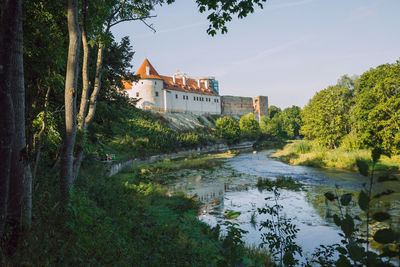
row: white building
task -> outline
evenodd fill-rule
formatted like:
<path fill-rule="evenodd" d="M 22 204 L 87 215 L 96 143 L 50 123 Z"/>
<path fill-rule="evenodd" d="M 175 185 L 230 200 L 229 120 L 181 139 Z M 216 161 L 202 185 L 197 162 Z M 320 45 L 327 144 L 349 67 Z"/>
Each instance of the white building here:
<path fill-rule="evenodd" d="M 214 114 L 221 114 L 221 101 L 218 86 L 218 82 L 212 77 L 208 77 L 196 79 L 188 77 L 185 73 L 178 72 L 170 77 L 168 76 L 159 75 L 146 58 L 138 70 L 136 74 L 140 76 L 140 80 L 134 83 L 124 82 L 124 87 L 130 97 L 139 99 L 137 107 L 144 109 L 148 109 L 165 112 L 189 112 L 201 114 L 207 113 Z"/>

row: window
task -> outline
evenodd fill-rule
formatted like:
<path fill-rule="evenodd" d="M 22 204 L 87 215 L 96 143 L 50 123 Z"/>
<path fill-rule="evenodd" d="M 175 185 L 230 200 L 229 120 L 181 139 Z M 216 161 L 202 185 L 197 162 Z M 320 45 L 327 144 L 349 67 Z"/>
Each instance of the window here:
<path fill-rule="evenodd" d="M 194 102 L 196 99 L 196 97 L 193 97 Z"/>
<path fill-rule="evenodd" d="M 158 97 L 159 93 L 158 95 L 158 92 L 155 92 L 155 96 Z"/>
<path fill-rule="evenodd" d="M 176 94 L 176 99 L 178 99 L 178 94 Z"/>
<path fill-rule="evenodd" d="M 136 92 L 136 97 L 139 97 L 139 92 Z"/>

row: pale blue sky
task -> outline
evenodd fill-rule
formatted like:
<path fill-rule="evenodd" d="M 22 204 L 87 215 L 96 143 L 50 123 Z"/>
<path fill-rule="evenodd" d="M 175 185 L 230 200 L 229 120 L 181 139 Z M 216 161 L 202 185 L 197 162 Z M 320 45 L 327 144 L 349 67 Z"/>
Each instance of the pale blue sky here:
<path fill-rule="evenodd" d="M 220 84 L 220 94 L 225 95 L 233 95 L 250 96 L 265 95 L 269 97 L 269 103 L 283 108 L 293 105 L 303 107 L 316 92 L 335 83 L 342 74 L 360 74 L 372 67 L 400 59 L 400 0 L 269 0 L 263 10 L 259 10 L 242 20 L 235 20 L 228 24 L 229 33 L 212 37 L 207 35 L 208 22 L 205 14 L 199 14 L 194 0 L 177 0 L 174 5 L 158 7 L 153 13 L 158 16 L 147 22 L 153 24 L 157 31 L 153 33 L 141 22 L 127 23 L 116 26 L 113 32 L 117 39 L 128 35 L 136 52 L 133 63 L 135 71 L 146 57 L 161 75 L 171 75 L 178 70 L 185 72 L 190 76 L 215 76 Z"/>

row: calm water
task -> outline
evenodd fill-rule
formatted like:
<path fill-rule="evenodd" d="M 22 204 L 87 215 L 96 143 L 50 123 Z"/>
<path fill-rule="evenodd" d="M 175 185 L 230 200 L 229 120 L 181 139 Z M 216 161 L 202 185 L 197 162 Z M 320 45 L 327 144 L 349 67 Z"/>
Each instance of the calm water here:
<path fill-rule="evenodd" d="M 297 192 L 286 190 L 281 190 L 279 204 L 283 206 L 283 213 L 287 218 L 291 218 L 300 230 L 297 237 L 297 243 L 303 248 L 303 252 L 306 256 L 311 254 L 315 248 L 322 244 L 327 245 L 340 242 L 339 230 L 331 220 L 326 218 L 326 208 L 323 193 L 330 190 L 336 185 L 345 190 L 352 191 L 359 191 L 366 178 L 358 174 L 349 172 L 320 170 L 313 168 L 301 166 L 292 166 L 268 157 L 272 150 L 255 153 L 246 153 L 227 160 L 224 166 L 213 171 L 187 171 L 178 175 L 182 177 L 174 185 L 173 190 L 181 190 L 191 195 L 196 195 L 198 199 L 204 203 L 199 218 L 212 226 L 225 222 L 224 214 L 225 210 L 241 211 L 241 215 L 235 219 L 242 229 L 248 231 L 244 238 L 248 245 L 259 245 L 261 241 L 261 234 L 259 222 L 265 220 L 267 215 L 258 215 L 257 209 L 273 203 L 264 199 L 273 196 L 272 192 L 258 190 L 255 186 L 259 177 L 274 179 L 278 176 L 290 176 L 294 179 L 306 184 L 305 190 Z M 252 214 L 256 214 L 256 224 L 250 223 Z M 400 214 L 398 202 L 396 208 L 395 213 Z"/>

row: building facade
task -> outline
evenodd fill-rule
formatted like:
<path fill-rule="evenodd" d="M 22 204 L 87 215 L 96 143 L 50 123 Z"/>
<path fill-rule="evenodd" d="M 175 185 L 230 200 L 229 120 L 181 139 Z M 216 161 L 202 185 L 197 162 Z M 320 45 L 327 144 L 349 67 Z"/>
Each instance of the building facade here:
<path fill-rule="evenodd" d="M 138 82 L 131 83 L 126 81 L 124 83 L 124 88 L 130 97 L 138 99 L 137 106 L 139 108 L 163 112 L 189 112 L 199 114 L 237 115 L 242 116 L 250 113 L 254 113 L 259 121 L 261 116 L 268 115 L 268 97 L 264 96 L 259 96 L 255 98 L 238 96 L 220 96 L 218 81 L 213 77 L 190 78 L 188 75 L 179 71 L 171 76 L 160 75 L 146 58 L 136 73 L 140 78 Z"/>
<path fill-rule="evenodd" d="M 185 73 L 178 72 L 170 77 L 159 74 L 146 58 L 135 75 L 140 75 L 140 81 L 132 83 L 125 82 L 124 85 L 126 91 L 130 97 L 140 99 L 137 103 L 138 108 L 147 109 L 164 112 L 188 112 L 202 114 L 221 114 L 221 108 L 218 84 L 214 77 L 205 77 L 197 79 L 191 78 Z"/>

